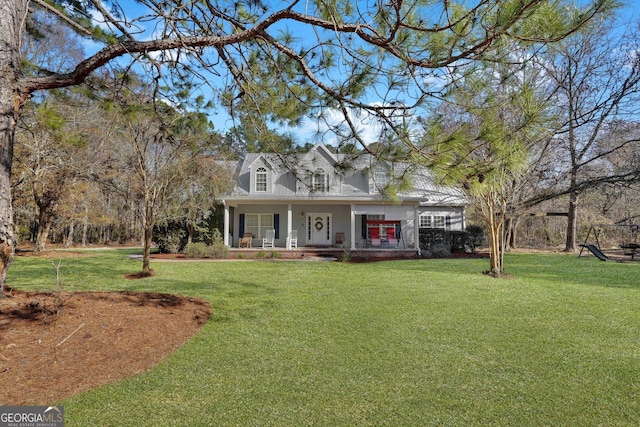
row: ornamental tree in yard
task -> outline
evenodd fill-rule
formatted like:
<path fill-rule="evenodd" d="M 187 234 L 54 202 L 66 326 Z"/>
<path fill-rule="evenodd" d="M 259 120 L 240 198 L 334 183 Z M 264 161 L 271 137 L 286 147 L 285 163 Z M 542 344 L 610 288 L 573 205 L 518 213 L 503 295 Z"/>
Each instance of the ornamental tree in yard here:
<path fill-rule="evenodd" d="M 480 0 L 476 2 L 401 0 L 362 3 L 345 0 L 292 2 L 228 1 L 141 0 L 136 2 L 89 0 L 0 0 L 0 196 L 0 278 L 2 283 L 11 260 L 15 243 L 12 216 L 10 179 L 16 121 L 24 104 L 34 92 L 81 84 L 96 70 L 106 65 L 126 71 L 136 62 L 157 85 L 156 96 L 171 98 L 176 105 L 204 86 L 200 94 L 211 99 L 217 108 L 252 114 L 286 124 L 297 124 L 302 117 L 331 109 L 348 113 L 354 109 L 384 115 L 385 105 L 395 101 L 415 106 L 437 91 L 430 84 L 445 75 L 449 66 L 480 59 L 492 51 L 495 41 L 505 38 L 544 42 L 560 39 L 596 14 L 611 6 L 611 0 L 597 0 L 580 11 L 559 2 L 536 0 Z M 39 16 L 52 15 L 90 41 L 94 52 L 64 71 L 56 72 L 26 62 L 20 49 L 27 36 L 38 36 Z"/>
<path fill-rule="evenodd" d="M 526 168 L 531 147 L 548 138 L 550 120 L 544 98 L 535 90 L 538 72 L 530 67 L 493 63 L 489 63 L 469 71 L 447 99 L 446 103 L 424 123 L 426 131 L 421 144 L 419 160 L 426 161 L 444 182 L 462 184 L 475 203 L 489 231 L 490 263 L 490 274 L 498 276 L 504 273 L 505 225 L 511 198 Z"/>

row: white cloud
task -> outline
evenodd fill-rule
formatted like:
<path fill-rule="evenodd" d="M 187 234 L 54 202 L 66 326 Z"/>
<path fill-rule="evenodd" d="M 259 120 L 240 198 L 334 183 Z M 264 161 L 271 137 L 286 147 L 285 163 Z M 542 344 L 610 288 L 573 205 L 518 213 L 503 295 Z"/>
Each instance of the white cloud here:
<path fill-rule="evenodd" d="M 349 132 L 347 128 L 347 122 L 342 112 L 334 109 L 325 110 L 322 118 L 313 119 L 309 118 L 305 120 L 301 126 L 291 130 L 300 136 L 300 139 L 305 142 L 314 142 L 319 140 L 328 145 L 337 145 L 339 136 L 333 131 L 337 128 L 342 128 L 346 134 Z M 369 144 L 377 141 L 382 128 L 380 121 L 371 114 L 366 112 L 361 114 L 355 110 L 349 110 L 349 119 L 355 128 L 358 135 L 365 144 Z"/>

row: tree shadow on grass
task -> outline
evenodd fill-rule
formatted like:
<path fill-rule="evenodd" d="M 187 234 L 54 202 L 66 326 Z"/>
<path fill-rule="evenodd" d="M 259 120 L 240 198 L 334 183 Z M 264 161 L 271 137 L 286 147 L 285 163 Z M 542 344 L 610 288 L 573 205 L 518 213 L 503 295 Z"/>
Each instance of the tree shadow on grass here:
<path fill-rule="evenodd" d="M 147 272 L 143 271 L 125 274 L 125 278 L 134 280 L 137 279 L 142 279 L 151 277 L 155 276 L 155 274 L 154 270 L 151 270 Z"/>

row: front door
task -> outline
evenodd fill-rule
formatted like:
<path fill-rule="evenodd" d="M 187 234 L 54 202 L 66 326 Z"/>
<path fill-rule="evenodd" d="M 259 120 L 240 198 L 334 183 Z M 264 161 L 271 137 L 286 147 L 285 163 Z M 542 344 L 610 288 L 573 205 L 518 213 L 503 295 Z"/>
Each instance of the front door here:
<path fill-rule="evenodd" d="M 331 214 L 325 213 L 309 213 L 307 216 L 307 244 L 314 246 L 331 246 L 331 238 L 332 218 Z"/>

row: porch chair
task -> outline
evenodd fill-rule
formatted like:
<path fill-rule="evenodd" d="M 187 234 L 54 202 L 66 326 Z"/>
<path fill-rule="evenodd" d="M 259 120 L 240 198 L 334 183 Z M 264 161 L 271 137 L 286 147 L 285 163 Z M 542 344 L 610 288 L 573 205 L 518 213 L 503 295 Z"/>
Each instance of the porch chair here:
<path fill-rule="evenodd" d="M 381 244 L 381 240 L 379 234 L 379 229 L 377 228 L 373 228 L 370 230 L 371 236 L 371 242 L 372 246 L 380 246 Z"/>
<path fill-rule="evenodd" d="M 337 247 L 344 247 L 345 240 L 344 237 L 344 232 L 336 232 L 335 243 Z"/>
<path fill-rule="evenodd" d="M 386 229 L 387 233 L 387 237 L 389 246 L 393 247 L 397 247 L 398 243 L 398 239 L 395 236 L 395 229 L 393 228 L 388 228 Z"/>
<path fill-rule="evenodd" d="M 288 243 L 288 248 L 297 248 L 298 240 L 297 234 L 297 230 L 291 230 L 290 234 L 289 232 Z"/>
<path fill-rule="evenodd" d="M 269 248 L 274 248 L 275 233 L 275 230 L 268 230 L 265 232 L 265 236 L 262 240 L 262 247 L 264 248 L 271 247 Z"/>
<path fill-rule="evenodd" d="M 239 243 L 238 247 L 240 248 L 244 246 L 243 245 L 247 248 L 251 248 L 252 246 L 253 233 L 244 233 L 242 237 L 239 239 Z"/>

